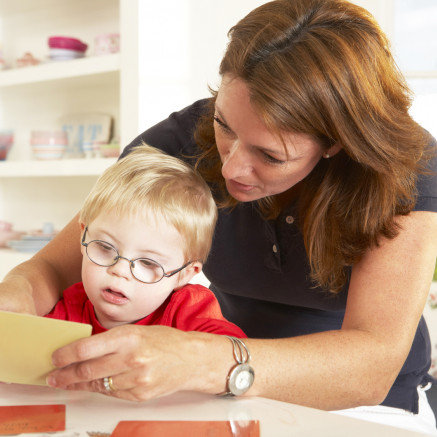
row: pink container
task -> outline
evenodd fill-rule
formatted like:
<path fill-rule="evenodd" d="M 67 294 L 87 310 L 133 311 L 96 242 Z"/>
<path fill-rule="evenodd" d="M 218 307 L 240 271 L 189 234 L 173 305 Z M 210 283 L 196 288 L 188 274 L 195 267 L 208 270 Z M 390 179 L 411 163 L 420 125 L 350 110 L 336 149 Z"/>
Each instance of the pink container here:
<path fill-rule="evenodd" d="M 5 160 L 9 151 L 13 145 L 14 139 L 13 131 L 9 130 L 0 130 L 0 160 Z"/>
<path fill-rule="evenodd" d="M 96 55 L 101 55 L 115 53 L 119 52 L 120 48 L 120 37 L 119 33 L 110 33 L 106 34 L 98 35 L 95 39 L 95 47 L 94 51 Z"/>
<path fill-rule="evenodd" d="M 33 154 L 35 158 L 44 160 L 51 159 L 59 159 L 63 156 L 68 144 L 68 137 L 65 131 L 60 130 L 58 131 L 32 131 L 30 142 Z"/>
<path fill-rule="evenodd" d="M 31 139 L 30 141 L 31 145 L 68 145 L 68 137 L 65 131 L 60 130 L 58 131 L 32 131 L 31 135 Z"/>
<path fill-rule="evenodd" d="M 48 44 L 50 48 L 67 49 L 82 52 L 86 52 L 88 45 L 80 40 L 75 38 L 58 36 L 49 37 Z"/>

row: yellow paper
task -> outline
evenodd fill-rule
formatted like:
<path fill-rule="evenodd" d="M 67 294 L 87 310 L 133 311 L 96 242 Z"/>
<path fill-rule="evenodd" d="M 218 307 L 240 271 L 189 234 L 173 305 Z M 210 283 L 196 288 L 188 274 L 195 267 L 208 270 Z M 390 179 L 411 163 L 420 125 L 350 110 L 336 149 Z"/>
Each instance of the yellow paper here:
<path fill-rule="evenodd" d="M 55 368 L 52 363 L 51 356 L 55 350 L 74 341 L 91 335 L 91 325 L 10 312 L 0 311 L 0 381 L 5 382 L 38 385 L 46 385 L 46 375 Z"/>

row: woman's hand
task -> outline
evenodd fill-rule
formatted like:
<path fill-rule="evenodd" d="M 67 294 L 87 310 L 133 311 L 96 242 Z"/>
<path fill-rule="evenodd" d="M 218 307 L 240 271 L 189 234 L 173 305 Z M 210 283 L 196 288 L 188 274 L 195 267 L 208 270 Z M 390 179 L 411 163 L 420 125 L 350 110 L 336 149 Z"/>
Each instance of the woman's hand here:
<path fill-rule="evenodd" d="M 142 401 L 170 394 L 182 390 L 192 390 L 215 393 L 224 389 L 218 381 L 223 381 L 224 387 L 227 372 L 232 364 L 232 355 L 229 340 L 216 335 L 194 332 L 185 332 L 172 328 L 161 326 L 146 326 L 124 325 L 91 337 L 77 341 L 56 351 L 53 356 L 53 362 L 58 369 L 50 374 L 47 381 L 50 386 L 64 389 L 94 391 L 129 400 Z M 216 377 L 214 370 L 214 363 L 218 369 L 217 360 L 203 353 L 206 345 L 212 342 L 218 343 L 213 349 L 227 351 L 220 354 L 225 357 L 220 376 Z M 113 392 L 106 390 L 102 380 L 106 377 L 112 377 Z"/>

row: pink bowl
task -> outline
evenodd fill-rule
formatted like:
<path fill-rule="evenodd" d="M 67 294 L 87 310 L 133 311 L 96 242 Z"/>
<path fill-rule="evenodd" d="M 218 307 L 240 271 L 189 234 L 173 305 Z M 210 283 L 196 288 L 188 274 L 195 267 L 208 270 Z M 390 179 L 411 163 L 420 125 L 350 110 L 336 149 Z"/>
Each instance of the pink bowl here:
<path fill-rule="evenodd" d="M 14 142 L 14 138 L 13 131 L 7 130 L 0 130 L 0 160 L 5 160 L 7 157 L 7 155 L 12 146 Z"/>
<path fill-rule="evenodd" d="M 100 152 L 103 157 L 118 157 L 120 154 L 120 146 L 117 144 L 101 144 L 100 147 Z"/>
<path fill-rule="evenodd" d="M 20 239 L 24 234 L 25 236 L 25 232 L 19 231 L 8 230 L 4 231 L 0 231 L 0 247 L 7 247 L 7 241 Z"/>
<path fill-rule="evenodd" d="M 30 144 L 33 145 L 68 145 L 68 137 L 65 131 L 60 130 L 58 131 L 32 131 L 31 135 Z"/>
<path fill-rule="evenodd" d="M 75 38 L 57 36 L 49 37 L 48 43 L 50 48 L 68 49 L 81 52 L 85 52 L 88 46 L 87 44 Z"/>

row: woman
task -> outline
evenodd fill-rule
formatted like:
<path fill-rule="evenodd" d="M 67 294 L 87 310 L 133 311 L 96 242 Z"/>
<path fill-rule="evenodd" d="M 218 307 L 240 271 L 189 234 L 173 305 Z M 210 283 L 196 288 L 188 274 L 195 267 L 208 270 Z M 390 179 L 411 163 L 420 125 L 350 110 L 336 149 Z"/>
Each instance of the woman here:
<path fill-rule="evenodd" d="M 329 410 L 377 405 L 379 417 L 406 417 L 413 429 L 432 429 L 434 417 L 424 418 L 430 410 L 421 387 L 429 382 L 430 340 L 422 314 L 430 285 L 437 252 L 437 206 L 435 141 L 409 117 L 409 91 L 392 58 L 385 37 L 367 11 L 342 0 L 276 0 L 252 11 L 230 31 L 230 42 L 220 67 L 222 83 L 211 99 L 197 102 L 140 135 L 124 153 L 143 141 L 192 162 L 212 188 L 221 210 L 211 254 L 204 269 L 226 317 L 238 325 L 250 336 L 246 341 L 256 379 L 247 393 Z M 244 346 L 212 334 L 182 332 L 169 328 L 124 326 L 58 350 L 53 356 L 58 369 L 48 379 L 50 386 L 106 392 L 102 380 L 111 377 L 111 395 L 126 399 L 143 400 L 186 389 L 218 394 L 229 389 L 226 376 L 235 364 L 232 347 L 246 356 Z M 53 241 L 28 262 L 12 270 L 2 286 L 1 308 L 45 314 L 57 302 L 60 291 L 80 278 L 79 227 L 75 218 Z"/>

